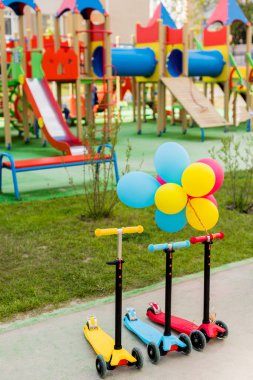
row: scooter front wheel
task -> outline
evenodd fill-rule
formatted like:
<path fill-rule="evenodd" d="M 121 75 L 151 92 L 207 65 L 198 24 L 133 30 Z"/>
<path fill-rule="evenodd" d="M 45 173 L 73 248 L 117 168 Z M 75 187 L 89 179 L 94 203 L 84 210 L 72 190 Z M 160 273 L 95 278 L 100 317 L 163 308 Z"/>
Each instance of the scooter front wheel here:
<path fill-rule="evenodd" d="M 163 344 L 161 344 L 159 348 L 160 354 L 162 356 L 166 356 L 168 353 L 168 351 L 165 351 L 163 348 Z"/>
<path fill-rule="evenodd" d="M 147 347 L 147 352 L 150 359 L 153 364 L 157 364 L 159 362 L 160 358 L 160 351 L 158 347 L 154 342 L 150 342 Z"/>
<path fill-rule="evenodd" d="M 181 334 L 180 334 L 178 338 L 184 343 L 185 343 L 186 347 L 182 348 L 181 348 L 178 350 L 182 352 L 186 355 L 189 355 L 191 353 L 192 349 L 192 344 L 190 339 L 189 336 L 183 333 Z"/>
<path fill-rule="evenodd" d="M 100 378 L 104 379 L 106 376 L 107 371 L 107 367 L 104 357 L 102 355 L 98 355 L 96 359 L 96 368 L 97 372 L 100 377 Z"/>
<path fill-rule="evenodd" d="M 204 336 L 205 336 L 206 342 L 207 344 L 210 340 L 210 337 L 208 336 L 206 331 L 204 330 L 206 329 L 202 329 L 198 331 L 201 331 Z"/>
<path fill-rule="evenodd" d="M 133 364 L 135 365 L 137 369 L 141 369 L 143 367 L 144 363 L 144 359 L 142 353 L 140 349 L 136 347 L 134 347 L 132 351 L 132 355 L 136 360 L 137 361 Z"/>
<path fill-rule="evenodd" d="M 198 351 L 202 351 L 205 348 L 206 344 L 206 339 L 203 333 L 199 330 L 193 330 L 190 335 L 191 342 L 194 349 Z"/>
<path fill-rule="evenodd" d="M 216 320 L 215 323 L 218 326 L 224 329 L 226 331 L 222 332 L 218 332 L 217 338 L 219 339 L 223 339 L 227 337 L 229 332 L 228 327 L 225 322 L 224 322 L 220 320 Z"/>

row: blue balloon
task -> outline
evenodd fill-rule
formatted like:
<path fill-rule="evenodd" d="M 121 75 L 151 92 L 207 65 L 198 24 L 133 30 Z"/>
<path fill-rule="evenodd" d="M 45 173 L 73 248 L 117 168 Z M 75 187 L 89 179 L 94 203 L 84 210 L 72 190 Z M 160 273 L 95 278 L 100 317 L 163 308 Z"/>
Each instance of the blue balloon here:
<path fill-rule="evenodd" d="M 158 210 L 156 210 L 155 216 L 155 220 L 158 227 L 164 231 L 171 233 L 177 232 L 184 228 L 187 222 L 186 215 L 186 209 L 185 207 L 182 211 L 176 214 L 165 214 Z"/>
<path fill-rule="evenodd" d="M 186 150 L 180 145 L 176 143 L 172 142 L 168 142 L 161 145 L 156 151 L 154 161 L 157 172 L 160 177 L 165 181 L 169 183 L 175 183 L 181 185 L 181 181 L 182 175 L 184 171 L 189 165 L 191 163 L 190 158 Z"/>
<path fill-rule="evenodd" d="M 122 177 L 118 183 L 117 188 L 117 194 L 120 200 L 125 204 L 130 207 L 137 208 L 143 208 L 151 206 L 155 203 L 155 194 L 157 190 L 160 186 L 159 182 L 152 176 L 143 172 L 130 172 Z"/>

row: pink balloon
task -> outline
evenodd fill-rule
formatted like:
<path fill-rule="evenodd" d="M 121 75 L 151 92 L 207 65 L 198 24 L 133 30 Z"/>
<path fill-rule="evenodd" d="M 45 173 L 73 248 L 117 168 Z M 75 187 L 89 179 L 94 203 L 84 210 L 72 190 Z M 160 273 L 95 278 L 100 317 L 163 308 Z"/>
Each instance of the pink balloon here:
<path fill-rule="evenodd" d="M 214 196 L 212 195 L 209 195 L 202 197 L 209 200 L 213 203 L 214 203 L 215 206 L 218 207 L 218 203 Z"/>
<path fill-rule="evenodd" d="M 219 163 L 217 161 L 210 158 L 205 158 L 200 160 L 196 161 L 198 162 L 201 162 L 206 164 L 211 167 L 215 174 L 216 179 L 214 187 L 212 189 L 207 195 L 213 194 L 213 193 L 217 192 L 222 185 L 224 180 L 224 173 L 223 169 Z"/>
<path fill-rule="evenodd" d="M 167 182 L 163 180 L 160 176 L 157 176 L 156 178 L 158 182 L 162 185 L 166 184 Z"/>

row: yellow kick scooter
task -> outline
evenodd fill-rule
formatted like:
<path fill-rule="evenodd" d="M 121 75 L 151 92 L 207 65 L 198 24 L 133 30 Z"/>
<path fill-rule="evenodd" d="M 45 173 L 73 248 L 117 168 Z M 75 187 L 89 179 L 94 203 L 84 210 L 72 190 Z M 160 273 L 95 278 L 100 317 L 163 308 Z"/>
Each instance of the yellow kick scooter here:
<path fill-rule="evenodd" d="M 88 318 L 83 330 L 86 338 L 93 348 L 97 355 L 96 362 L 96 369 L 100 377 L 101 378 L 105 378 L 107 370 L 112 370 L 120 366 L 135 366 L 140 370 L 143 366 L 143 357 L 141 351 L 137 348 L 134 347 L 131 354 L 123 348 L 121 343 L 122 329 L 122 285 L 123 265 L 124 261 L 122 257 L 122 238 L 123 234 L 143 233 L 144 229 L 141 225 L 136 227 L 129 227 L 117 229 L 118 228 L 102 229 L 98 229 L 94 232 L 97 237 L 113 235 L 118 235 L 118 255 L 116 260 L 111 262 L 107 262 L 108 265 L 115 265 L 116 269 L 115 301 L 115 340 L 101 329 L 98 325 L 96 317 L 93 316 Z"/>

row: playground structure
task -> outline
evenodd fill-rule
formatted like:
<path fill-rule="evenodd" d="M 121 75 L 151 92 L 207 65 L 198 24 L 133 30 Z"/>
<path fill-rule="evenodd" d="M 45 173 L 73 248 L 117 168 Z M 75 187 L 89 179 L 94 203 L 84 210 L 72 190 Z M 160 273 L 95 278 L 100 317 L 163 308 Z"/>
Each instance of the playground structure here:
<path fill-rule="evenodd" d="M 137 132 L 141 135 L 142 127 L 141 114 L 145 107 L 145 95 L 147 84 L 151 84 L 151 106 L 157 115 L 157 135 L 160 136 L 166 129 L 167 118 L 166 103 L 166 90 L 170 90 L 173 105 L 177 100 L 182 108 L 181 117 L 184 133 L 187 129 L 187 113 L 200 128 L 204 140 L 204 129 L 211 127 L 225 127 L 230 123 L 229 104 L 233 106 L 233 122 L 238 125 L 236 102 L 239 94 L 243 96 L 246 102 L 243 120 L 250 120 L 250 88 L 252 80 L 253 62 L 251 55 L 251 26 L 235 1 L 220 0 L 213 14 L 207 22 L 207 26 L 219 20 L 224 24 L 219 31 L 209 31 L 206 27 L 203 32 L 203 45 L 195 39 L 197 50 L 188 50 L 189 32 L 187 22 L 182 29 L 178 29 L 162 3 L 157 8 L 146 28 L 137 24 L 133 47 L 128 48 L 112 47 L 109 15 L 99 1 L 81 0 L 64 0 L 55 17 L 54 36 L 43 36 L 41 11 L 34 1 L 30 0 L 17 1 L 5 0 L 0 2 L 2 97 L 2 104 L 5 132 L 5 147 L 10 150 L 12 142 L 10 126 L 15 125 L 23 134 L 25 142 L 29 142 L 30 124 L 28 118 L 28 106 L 31 105 L 42 133 L 43 144 L 46 140 L 56 148 L 67 154 L 81 154 L 85 137 L 83 123 L 84 116 L 88 126 L 94 126 L 94 112 L 103 111 L 103 128 L 95 130 L 103 134 L 103 143 L 109 140 L 112 131 L 115 102 L 115 93 L 119 96 L 120 78 L 132 78 L 132 90 L 134 98 L 134 116 L 137 109 Z M 244 72 L 238 67 L 230 52 L 230 25 L 238 20 L 247 25 L 247 42 L 246 67 Z M 62 115 L 62 84 L 71 86 L 73 112 L 76 117 L 77 137 L 73 135 Z M 19 18 L 19 39 L 6 45 L 4 31 L 4 10 L 7 7 L 11 8 Z M 35 11 L 37 35 L 25 37 L 24 26 L 24 9 L 27 5 Z M 214 86 L 217 82 L 224 93 L 224 116 L 219 115 L 214 106 Z M 60 35 L 60 17 L 70 11 L 73 34 L 67 37 Z M 100 12 L 104 18 L 103 23 L 98 25 L 92 22 L 92 11 Z M 194 77 L 201 77 L 204 84 L 204 94 L 193 81 Z M 47 82 L 55 82 L 57 90 L 57 103 Z M 99 104 L 94 106 L 93 93 L 94 86 L 99 86 L 98 96 Z M 171 123 L 174 124 L 174 114 L 172 106 Z M 85 21 L 85 26 L 80 27 L 80 19 Z M 154 107 L 155 99 L 157 91 L 157 107 Z M 207 96 L 210 84 L 210 102 Z M 39 91 L 41 98 L 34 99 Z M 235 95 L 231 103 L 231 93 Z M 10 102 L 14 103 L 9 109 Z"/>
<path fill-rule="evenodd" d="M 27 3 L 20 3 L 8 1 L 0 1 L 0 34 L 1 68 L 2 94 L 2 106 L 5 125 L 5 142 L 6 148 L 10 149 L 12 140 L 11 137 L 11 122 L 9 108 L 9 95 L 8 90 L 10 83 L 8 79 L 9 74 L 10 74 L 7 70 L 7 64 L 10 63 L 10 57 L 7 57 L 5 38 L 5 32 L 4 9 L 7 6 L 13 9 L 14 12 L 18 15 L 19 19 L 19 45 L 23 47 L 25 46 L 24 24 L 23 15 L 24 7 Z M 22 115 L 23 120 L 24 132 L 25 139 L 28 139 L 29 131 L 28 120 L 27 116 L 28 104 L 24 95 L 23 97 L 22 106 L 23 110 Z M 36 11 L 36 19 L 38 26 L 42 25 L 42 16 L 40 11 L 36 4 L 32 1 L 28 1 L 30 7 Z M 20 79 L 14 72 L 14 79 L 15 87 L 17 87 Z M 22 55 L 22 61 L 24 70 L 26 70 L 26 66 L 25 55 Z M 41 44 L 42 49 L 42 34 L 40 34 L 38 27 L 38 39 Z M 14 62 L 16 57 L 13 55 Z"/>
<path fill-rule="evenodd" d="M 226 119 L 229 120 L 229 99 L 231 94 L 234 93 L 233 114 L 233 120 L 236 125 L 236 99 L 238 93 L 244 94 L 244 98 L 246 102 L 246 110 L 250 112 L 251 105 L 251 101 L 250 97 L 252 80 L 252 61 L 250 61 L 252 44 L 251 42 L 252 38 L 252 28 L 236 1 L 231 2 L 225 1 L 219 1 L 219 2 L 213 13 L 207 21 L 207 27 L 220 20 L 224 26 L 213 35 L 208 29 L 205 29 L 203 39 L 204 44 L 208 47 L 215 42 L 220 46 L 226 46 L 228 56 L 227 63 L 229 79 L 224 82 L 222 86 L 224 90 L 224 114 Z M 246 44 L 246 65 L 244 69 L 245 71 L 245 85 L 243 85 L 243 79 L 241 71 L 241 68 L 238 67 L 232 54 L 230 51 L 231 37 L 231 25 L 237 21 L 242 23 L 247 27 Z M 213 88 L 214 78 L 208 82 L 211 83 L 211 93 L 213 93 Z M 250 119 L 250 114 L 248 114 L 248 119 Z M 213 102 L 213 94 L 211 96 Z M 216 82 L 220 83 L 218 80 Z"/>
<path fill-rule="evenodd" d="M 183 107 L 182 116 L 183 131 L 186 131 L 187 125 L 186 111 L 201 129 L 203 140 L 204 136 L 204 128 L 221 126 L 225 127 L 230 123 L 229 106 L 231 92 L 235 94 L 235 99 L 232 103 L 233 107 L 233 121 L 236 122 L 236 97 L 238 93 L 245 93 L 245 109 L 250 110 L 250 88 L 252 80 L 251 39 L 251 26 L 236 2 L 229 2 L 221 0 L 207 22 L 207 26 L 219 21 L 223 23 L 221 30 L 211 31 L 206 27 L 203 31 L 203 45 L 196 39 L 197 50 L 189 50 L 189 33 L 187 21 L 182 29 L 176 29 L 175 25 L 162 3 L 158 6 L 154 16 L 145 28 L 137 24 L 136 31 L 136 46 L 149 45 L 155 51 L 158 62 L 156 71 L 148 78 L 137 78 L 138 86 L 137 97 L 138 111 L 137 116 L 138 132 L 141 133 L 141 106 L 143 102 L 142 95 L 145 91 L 145 85 L 149 82 L 158 83 L 157 118 L 157 135 L 165 131 L 167 118 L 165 110 L 166 100 L 166 87 L 172 93 L 172 100 L 176 99 Z M 235 21 L 239 21 L 247 25 L 247 62 L 245 70 L 245 86 L 242 86 L 242 75 L 230 51 L 230 26 Z M 224 117 L 222 118 L 214 108 L 214 83 L 222 87 L 224 94 Z M 194 85 L 192 77 L 201 77 L 204 84 L 204 94 Z M 210 101 L 206 99 L 208 91 L 207 87 L 210 83 L 211 89 L 211 97 Z M 244 112 L 242 121 L 251 119 L 249 112 Z M 172 111 L 172 124 L 174 124 L 174 116 Z"/>
<path fill-rule="evenodd" d="M 87 21 L 88 29 L 90 12 L 95 9 L 100 10 L 104 15 L 105 11 L 99 1 L 92 3 L 92 9 L 89 1 L 79 1 L 79 8 L 74 4 L 69 8 L 71 2 L 65 2 L 55 18 L 55 38 L 43 37 L 41 13 L 34 1 L 25 0 L 20 2 L 8 1 L 1 2 L 1 51 L 1 57 L 3 101 L 3 114 L 5 122 L 5 145 L 7 149 L 11 148 L 12 141 L 11 137 L 8 92 L 7 60 L 4 31 L 4 16 L 3 11 L 5 7 L 10 7 L 19 18 L 19 39 L 15 44 L 25 52 L 18 57 L 20 70 L 16 83 L 22 88 L 24 141 L 29 142 L 29 130 L 27 117 L 28 99 L 31 103 L 43 135 L 43 141 L 45 138 L 56 148 L 68 154 L 80 154 L 83 149 L 83 137 L 81 109 L 81 72 L 80 68 L 84 63 L 81 57 L 85 50 L 79 39 L 79 35 L 94 36 L 93 30 L 83 31 L 77 30 L 77 17 L 81 14 Z M 77 118 L 77 137 L 73 136 L 61 114 L 61 87 L 62 83 L 70 83 L 75 85 Z M 71 45 L 60 39 L 59 26 L 59 19 L 66 10 L 73 10 L 73 40 Z M 29 6 L 36 12 L 37 36 L 32 37 L 28 43 L 24 37 L 24 6 Z M 111 66 L 108 57 L 108 63 L 105 55 L 107 79 L 103 78 L 104 85 L 107 89 L 107 99 L 104 105 L 106 111 L 104 130 L 106 134 L 107 125 L 111 125 L 111 104 L 110 96 L 112 87 Z M 82 80 L 85 85 L 86 93 L 86 117 L 89 123 L 93 123 L 91 89 L 93 81 L 90 74 L 91 62 L 84 68 L 87 70 Z M 101 32 L 99 37 L 102 43 L 110 47 L 109 34 L 108 15 L 105 15 L 105 23 L 108 27 L 108 33 Z M 57 86 L 57 103 L 55 100 L 47 81 L 55 81 Z M 88 55 L 90 52 L 88 48 L 92 45 L 91 39 L 87 42 L 88 46 L 86 50 Z M 11 51 L 11 60 L 15 59 L 14 51 Z M 31 49 L 28 51 L 28 44 Z"/>

